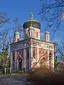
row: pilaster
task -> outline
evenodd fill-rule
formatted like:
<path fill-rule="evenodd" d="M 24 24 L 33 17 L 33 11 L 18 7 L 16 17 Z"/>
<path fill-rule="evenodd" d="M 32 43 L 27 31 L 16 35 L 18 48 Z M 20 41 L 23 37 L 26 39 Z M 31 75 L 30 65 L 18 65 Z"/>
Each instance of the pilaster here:
<path fill-rule="evenodd" d="M 17 70 L 17 51 L 15 51 L 15 70 Z"/>
<path fill-rule="evenodd" d="M 39 47 L 37 47 L 37 62 L 38 62 L 37 66 L 40 67 L 39 60 Z"/>
<path fill-rule="evenodd" d="M 52 64 L 52 68 L 54 69 L 54 51 L 53 49 L 52 58 L 52 62 L 51 60 Z"/>
<path fill-rule="evenodd" d="M 25 68 L 26 70 L 26 49 L 24 49 L 23 52 L 23 61 L 22 68 Z"/>
<path fill-rule="evenodd" d="M 33 68 L 32 67 L 32 63 L 33 55 L 33 49 L 32 45 L 29 49 L 29 69 Z"/>
<path fill-rule="evenodd" d="M 47 64 L 47 68 L 49 68 L 49 48 L 48 50 L 48 55 Z"/>
<path fill-rule="evenodd" d="M 11 67 L 11 69 L 13 69 L 12 66 L 12 60 L 13 62 L 12 57 L 12 53 L 11 51 L 10 55 Z"/>
<path fill-rule="evenodd" d="M 32 59 L 31 58 L 32 54 L 31 50 L 32 52 L 32 47 L 30 47 L 29 50 L 29 70 L 31 67 Z"/>

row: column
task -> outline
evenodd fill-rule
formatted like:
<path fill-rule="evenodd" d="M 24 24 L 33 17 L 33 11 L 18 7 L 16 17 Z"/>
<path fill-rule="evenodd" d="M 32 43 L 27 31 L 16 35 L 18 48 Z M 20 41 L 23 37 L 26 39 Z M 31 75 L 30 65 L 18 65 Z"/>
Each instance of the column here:
<path fill-rule="evenodd" d="M 38 62 L 37 66 L 40 67 L 39 60 L 39 47 L 37 47 L 37 62 Z"/>
<path fill-rule="evenodd" d="M 51 60 L 52 64 L 52 68 L 54 69 L 54 51 L 53 49 L 52 58 L 52 62 Z"/>
<path fill-rule="evenodd" d="M 33 66 L 33 59 L 32 61 L 33 57 L 33 47 L 31 45 L 31 51 L 30 62 L 30 68 L 34 67 Z"/>
<path fill-rule="evenodd" d="M 17 61 L 17 71 L 18 69 L 18 59 Z"/>
<path fill-rule="evenodd" d="M 32 64 L 33 59 L 32 61 L 33 57 L 33 47 L 31 46 L 29 50 L 29 68 L 30 70 L 33 66 L 33 62 Z"/>
<path fill-rule="evenodd" d="M 17 70 L 17 51 L 15 51 L 15 70 Z"/>
<path fill-rule="evenodd" d="M 12 71 L 13 70 L 12 65 L 13 61 L 12 60 L 12 53 L 11 51 L 10 55 L 11 67 Z"/>
<path fill-rule="evenodd" d="M 26 49 L 24 49 L 23 52 L 23 59 L 22 68 L 24 68 L 26 72 Z"/>
<path fill-rule="evenodd" d="M 47 64 L 47 68 L 49 68 L 49 48 L 48 50 L 48 55 Z"/>

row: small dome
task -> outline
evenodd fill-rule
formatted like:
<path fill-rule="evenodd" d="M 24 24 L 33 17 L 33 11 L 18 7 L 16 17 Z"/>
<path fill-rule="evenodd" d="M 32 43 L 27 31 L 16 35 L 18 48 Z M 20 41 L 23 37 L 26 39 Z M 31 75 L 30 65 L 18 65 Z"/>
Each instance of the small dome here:
<path fill-rule="evenodd" d="M 29 28 L 29 30 L 34 30 L 34 26 L 33 28 L 32 24 Z"/>
<path fill-rule="evenodd" d="M 32 27 L 40 29 L 41 26 L 39 22 L 33 18 L 33 13 L 31 11 L 30 18 L 31 19 L 27 20 L 23 25 L 24 30 L 25 29 L 30 27 L 32 23 Z"/>
<path fill-rule="evenodd" d="M 19 32 L 15 32 L 15 35 L 19 35 L 20 33 Z"/>
<path fill-rule="evenodd" d="M 49 34 L 51 34 L 47 31 L 44 33 Z"/>

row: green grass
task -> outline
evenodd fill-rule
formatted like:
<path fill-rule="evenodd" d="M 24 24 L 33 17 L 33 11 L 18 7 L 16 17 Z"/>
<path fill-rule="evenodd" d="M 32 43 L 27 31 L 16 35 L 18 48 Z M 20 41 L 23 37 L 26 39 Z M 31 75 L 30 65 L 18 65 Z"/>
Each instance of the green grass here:
<path fill-rule="evenodd" d="M 10 73 L 13 75 L 17 74 L 17 75 L 21 74 L 22 75 L 28 75 L 28 73 L 21 70 L 17 70 L 17 71 Z"/>

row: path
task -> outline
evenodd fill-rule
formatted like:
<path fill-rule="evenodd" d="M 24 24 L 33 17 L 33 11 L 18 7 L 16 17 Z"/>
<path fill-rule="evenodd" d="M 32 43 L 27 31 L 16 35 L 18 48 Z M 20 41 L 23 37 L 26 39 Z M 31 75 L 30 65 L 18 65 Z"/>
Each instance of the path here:
<path fill-rule="evenodd" d="M 0 85 L 27 85 L 26 80 L 26 76 L 20 75 L 6 75 L 8 76 L 4 76 L 0 77 Z"/>

